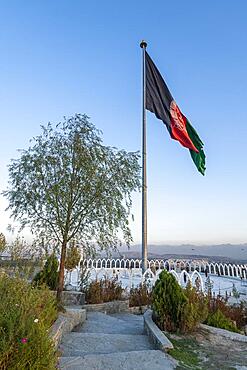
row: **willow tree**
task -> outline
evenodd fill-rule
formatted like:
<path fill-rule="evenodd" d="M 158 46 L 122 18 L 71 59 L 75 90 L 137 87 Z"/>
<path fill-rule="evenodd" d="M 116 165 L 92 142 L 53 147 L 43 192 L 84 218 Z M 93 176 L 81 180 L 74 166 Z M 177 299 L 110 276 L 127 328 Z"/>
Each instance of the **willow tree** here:
<path fill-rule="evenodd" d="M 129 218 L 132 204 L 131 193 L 140 187 L 140 168 L 138 162 L 139 156 L 138 152 L 128 152 L 103 145 L 102 135 L 89 120 L 86 115 L 77 114 L 54 127 L 50 123 L 46 126 L 41 126 L 42 131 L 40 135 L 32 139 L 30 147 L 26 150 L 21 150 L 20 157 L 12 161 L 9 167 L 9 185 L 4 194 L 8 199 L 13 218 L 20 223 L 22 227 L 29 226 L 34 233 L 48 237 L 55 238 L 60 244 L 60 256 L 59 279 L 57 296 L 60 300 L 64 282 L 64 269 L 67 245 L 71 240 L 76 239 L 82 242 L 85 247 L 96 245 L 101 249 L 116 248 L 123 240 L 127 245 L 132 241 L 129 223 Z"/>

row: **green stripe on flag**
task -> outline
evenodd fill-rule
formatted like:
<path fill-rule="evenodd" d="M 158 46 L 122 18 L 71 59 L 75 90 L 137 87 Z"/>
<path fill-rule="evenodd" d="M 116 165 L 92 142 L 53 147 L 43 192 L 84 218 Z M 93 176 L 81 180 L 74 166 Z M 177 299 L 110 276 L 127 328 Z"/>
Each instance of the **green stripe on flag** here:
<path fill-rule="evenodd" d="M 188 120 L 187 118 L 186 121 L 186 127 L 188 134 L 190 137 L 194 145 L 198 150 L 199 151 L 198 153 L 192 150 L 190 150 L 190 153 L 193 160 L 199 172 L 203 175 L 205 174 L 206 167 L 205 164 L 205 158 L 206 158 L 205 154 L 203 150 L 203 145 L 204 145 L 194 128 L 191 125 Z"/>

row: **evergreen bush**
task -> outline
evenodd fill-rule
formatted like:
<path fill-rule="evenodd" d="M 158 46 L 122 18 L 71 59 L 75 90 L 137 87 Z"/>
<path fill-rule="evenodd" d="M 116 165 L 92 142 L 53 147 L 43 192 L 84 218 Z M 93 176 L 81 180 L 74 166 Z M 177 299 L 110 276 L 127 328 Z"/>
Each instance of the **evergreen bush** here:
<path fill-rule="evenodd" d="M 6 239 L 3 233 L 0 233 L 0 254 L 5 251 L 6 245 Z"/>
<path fill-rule="evenodd" d="M 75 246 L 72 246 L 67 249 L 65 264 L 65 268 L 70 271 L 71 271 L 78 266 L 81 258 L 81 254 L 79 248 Z"/>
<path fill-rule="evenodd" d="M 41 285 L 46 284 L 51 290 L 55 290 L 57 289 L 58 281 L 58 262 L 57 258 L 53 252 L 47 259 L 45 264 L 43 270 L 37 273 L 33 280 L 34 285 Z"/>
<path fill-rule="evenodd" d="M 87 267 L 84 263 L 83 259 L 80 264 L 80 280 L 79 285 L 80 291 L 85 292 L 87 289 L 89 285 L 90 272 Z"/>
<path fill-rule="evenodd" d="M 154 319 L 162 330 L 166 330 L 172 332 L 178 331 L 183 332 L 191 332 L 202 322 L 207 318 L 208 310 L 207 300 L 204 295 L 189 283 L 185 290 L 180 286 L 173 275 L 164 270 L 160 275 L 154 287 L 152 299 L 154 300 L 152 305 L 154 313 Z"/>
<path fill-rule="evenodd" d="M 166 330 L 171 332 L 176 331 L 180 328 L 182 319 L 183 311 L 186 304 L 187 300 L 186 296 L 183 290 L 178 283 L 173 275 L 165 270 L 163 270 L 160 274 L 158 279 L 155 284 L 153 291 L 153 301 L 152 306 L 154 313 L 154 318 L 161 330 Z"/>

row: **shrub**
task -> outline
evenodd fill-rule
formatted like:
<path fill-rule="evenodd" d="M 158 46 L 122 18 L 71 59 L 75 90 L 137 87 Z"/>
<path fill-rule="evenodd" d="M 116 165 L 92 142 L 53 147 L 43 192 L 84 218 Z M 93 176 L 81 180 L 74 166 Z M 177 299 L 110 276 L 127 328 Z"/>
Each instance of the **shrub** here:
<path fill-rule="evenodd" d="M 29 280 L 32 280 L 34 275 L 34 271 L 38 268 L 39 270 L 41 266 L 41 261 L 39 260 L 27 259 L 19 259 L 15 260 L 0 260 L 0 268 L 2 268 L 8 275 L 13 276 L 17 276 L 25 278 Z"/>
<path fill-rule="evenodd" d="M 236 325 L 238 329 L 242 329 L 246 324 L 247 326 L 247 304 L 243 302 L 239 302 L 241 303 L 237 305 L 228 305 L 227 303 L 227 299 L 226 299 L 222 297 L 213 298 L 212 296 L 208 296 L 208 309 L 210 314 L 214 314 L 217 310 L 219 310 L 228 318 L 234 322 L 236 322 Z"/>
<path fill-rule="evenodd" d="M 201 292 L 200 292 L 189 283 L 185 289 L 182 289 L 173 275 L 164 270 L 160 275 L 155 285 L 153 293 L 153 301 L 154 319 L 162 330 L 172 331 L 191 332 L 196 328 L 200 322 L 203 322 L 206 318 L 208 313 L 207 300 Z"/>
<path fill-rule="evenodd" d="M 236 284 L 233 284 L 232 293 L 234 298 L 237 299 L 240 297 L 240 294 L 235 285 Z"/>
<path fill-rule="evenodd" d="M 3 233 L 0 233 L 0 253 L 4 252 L 5 248 L 6 248 L 6 241 L 5 237 Z"/>
<path fill-rule="evenodd" d="M 211 296 L 212 295 L 212 291 L 214 284 L 212 280 L 211 281 L 210 276 L 207 276 L 207 278 L 205 282 L 205 291 L 206 291 L 208 296 Z"/>
<path fill-rule="evenodd" d="M 0 370 L 20 370 L 31 369 L 36 370 L 41 369 L 52 370 L 56 368 L 57 356 L 52 342 L 49 337 L 49 330 L 57 316 L 56 303 L 52 293 L 46 288 L 42 287 L 38 289 L 33 287 L 25 280 L 18 278 L 12 278 L 2 273 L 0 280 Z"/>
<path fill-rule="evenodd" d="M 209 314 L 206 321 L 206 324 L 212 326 L 219 328 L 224 329 L 235 332 L 239 333 L 239 331 L 233 321 L 225 316 L 221 310 L 217 309 L 216 312 L 212 313 Z"/>
<path fill-rule="evenodd" d="M 190 332 L 194 330 L 198 326 L 200 322 L 203 322 L 207 318 L 208 312 L 207 300 L 203 294 L 203 293 L 199 291 L 189 283 L 184 291 L 187 301 L 185 305 L 183 310 L 181 319 L 180 328 L 182 332 Z"/>
<path fill-rule="evenodd" d="M 243 301 L 239 303 L 241 304 L 231 306 L 227 306 L 227 312 L 224 314 L 228 317 L 233 321 L 237 323 L 236 324 L 237 328 L 242 329 L 247 325 L 247 303 Z"/>
<path fill-rule="evenodd" d="M 182 318 L 182 314 L 187 301 L 187 299 L 183 290 L 179 285 L 174 276 L 165 270 L 163 270 L 159 276 L 159 278 L 156 282 L 153 291 L 153 301 L 152 305 L 154 312 L 154 318 L 161 330 L 176 331 L 180 328 Z"/>
<path fill-rule="evenodd" d="M 84 261 L 81 261 L 80 266 L 80 280 L 79 285 L 80 291 L 84 292 L 86 291 L 89 284 L 90 271 L 88 270 L 86 264 L 85 266 Z"/>
<path fill-rule="evenodd" d="M 131 288 L 130 290 L 129 299 L 129 306 L 131 307 L 138 306 L 138 307 L 147 305 L 151 305 L 152 301 L 152 293 L 146 283 L 142 283 L 144 284 L 141 284 L 135 288 Z"/>
<path fill-rule="evenodd" d="M 43 270 L 37 273 L 32 282 L 36 285 L 41 285 L 46 284 L 51 290 L 55 290 L 57 289 L 58 281 L 58 262 L 57 258 L 54 253 L 48 257 L 44 266 Z"/>
<path fill-rule="evenodd" d="M 109 279 L 105 278 L 101 280 L 96 280 L 90 283 L 86 289 L 85 291 L 86 295 L 86 299 L 87 303 L 95 304 L 100 303 L 113 301 L 122 299 L 122 294 L 124 289 L 122 287 L 117 281 L 117 279 Z"/>
<path fill-rule="evenodd" d="M 81 258 L 81 254 L 79 248 L 74 246 L 70 246 L 72 247 L 68 248 L 66 255 L 65 266 L 66 269 L 70 271 L 77 267 L 79 264 Z"/>

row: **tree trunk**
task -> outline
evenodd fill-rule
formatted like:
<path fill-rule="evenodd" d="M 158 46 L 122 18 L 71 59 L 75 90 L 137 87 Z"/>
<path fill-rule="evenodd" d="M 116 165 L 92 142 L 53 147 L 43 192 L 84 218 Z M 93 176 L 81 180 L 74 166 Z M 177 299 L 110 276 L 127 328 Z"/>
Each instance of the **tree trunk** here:
<path fill-rule="evenodd" d="M 64 274 L 65 266 L 66 252 L 67 240 L 65 239 L 63 239 L 61 253 L 60 265 L 59 270 L 58 286 L 57 291 L 57 300 L 60 304 L 61 301 L 63 288 L 64 286 Z"/>

